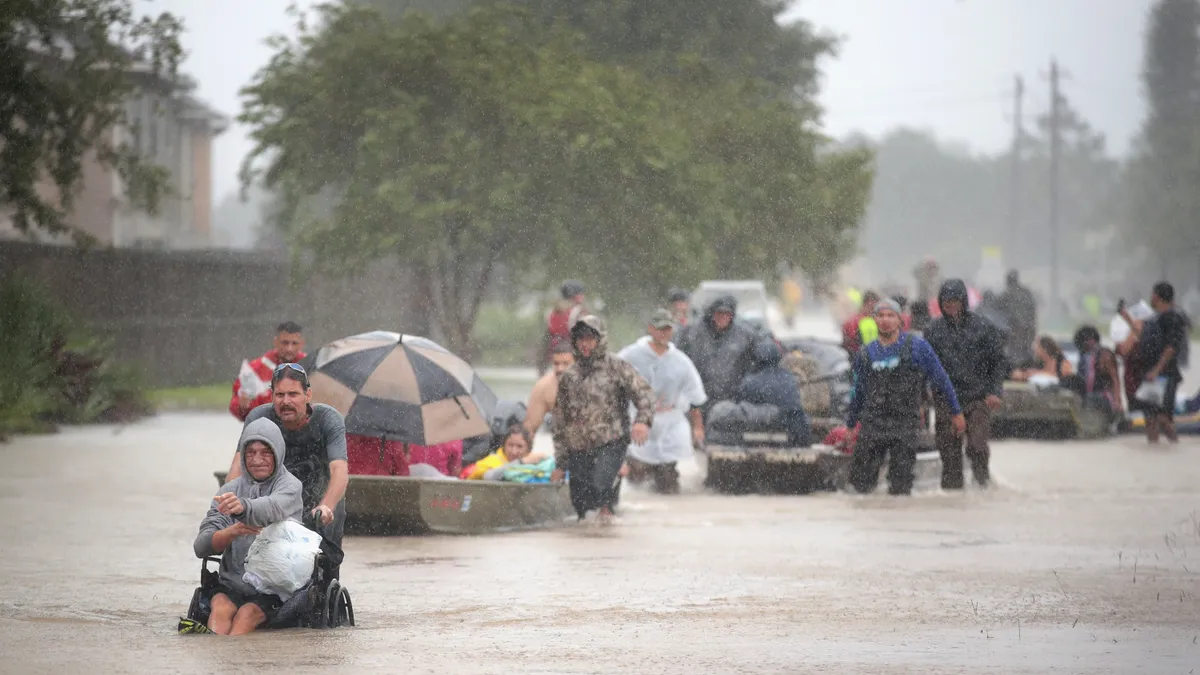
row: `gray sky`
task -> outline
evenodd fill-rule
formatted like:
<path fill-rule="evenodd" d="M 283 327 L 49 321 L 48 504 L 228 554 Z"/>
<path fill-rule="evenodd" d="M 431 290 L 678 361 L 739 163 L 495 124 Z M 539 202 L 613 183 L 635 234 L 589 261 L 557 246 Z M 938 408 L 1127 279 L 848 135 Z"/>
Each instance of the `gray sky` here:
<path fill-rule="evenodd" d="M 1019 72 L 1026 78 L 1026 118 L 1044 110 L 1049 96 L 1044 74 L 1053 55 L 1069 74 L 1063 92 L 1095 127 L 1109 135 L 1112 150 L 1124 153 L 1144 114 L 1138 82 L 1145 18 L 1152 0 L 799 0 L 793 13 L 845 38 L 839 58 L 824 63 L 823 100 L 827 132 L 838 137 L 857 130 L 876 136 L 898 126 L 916 126 L 982 151 L 1002 148 L 1010 138 L 1012 77 Z M 285 11 L 291 0 L 144 0 L 152 11 L 170 11 L 182 17 L 187 28 L 183 46 L 190 54 L 183 68 L 199 81 L 199 96 L 231 117 L 241 109 L 238 91 L 271 56 L 263 41 L 272 34 L 289 31 L 292 23 Z M 234 124 L 216 143 L 214 162 L 216 201 L 237 189 L 237 171 L 242 157 L 252 148 L 244 129 Z M 313 6 L 316 0 L 298 0 L 300 7 Z"/>

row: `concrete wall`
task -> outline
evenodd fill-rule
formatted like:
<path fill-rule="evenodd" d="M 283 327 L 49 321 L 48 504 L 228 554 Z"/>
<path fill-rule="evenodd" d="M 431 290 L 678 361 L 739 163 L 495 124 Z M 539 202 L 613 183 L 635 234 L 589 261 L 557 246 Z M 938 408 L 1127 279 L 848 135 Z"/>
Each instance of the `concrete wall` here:
<path fill-rule="evenodd" d="M 291 319 L 303 325 L 310 350 L 339 337 L 375 329 L 403 332 L 416 324 L 405 274 L 393 263 L 380 263 L 350 281 L 319 277 L 293 283 L 291 265 L 285 257 L 270 253 L 225 251 L 179 252 L 100 248 L 87 251 L 71 247 L 0 241 L 0 284 L 16 273 L 43 285 L 100 334 L 113 339 L 118 358 L 142 365 L 150 382 L 163 387 L 232 382 L 242 359 L 256 357 L 269 348 L 276 324 Z"/>

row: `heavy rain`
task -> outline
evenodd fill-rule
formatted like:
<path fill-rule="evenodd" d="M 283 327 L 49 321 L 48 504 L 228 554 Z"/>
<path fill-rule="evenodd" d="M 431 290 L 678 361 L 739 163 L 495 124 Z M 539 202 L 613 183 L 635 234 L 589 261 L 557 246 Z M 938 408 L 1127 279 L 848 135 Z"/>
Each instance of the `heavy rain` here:
<path fill-rule="evenodd" d="M 1194 673 L 1200 660 L 1200 367 L 1195 362 L 1200 293 L 1200 0 L 854 0 L 330 0 L 50 0 L 0 9 L 0 491 L 0 672 L 857 673 Z"/>

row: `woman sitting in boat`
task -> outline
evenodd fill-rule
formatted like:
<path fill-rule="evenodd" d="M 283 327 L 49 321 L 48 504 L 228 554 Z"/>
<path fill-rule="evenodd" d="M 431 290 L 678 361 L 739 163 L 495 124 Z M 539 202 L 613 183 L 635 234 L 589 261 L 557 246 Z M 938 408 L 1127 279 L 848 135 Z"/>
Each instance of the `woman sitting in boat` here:
<path fill-rule="evenodd" d="M 1074 369 L 1057 343 L 1052 337 L 1043 334 L 1034 345 L 1034 353 L 1041 367 L 1034 369 L 1020 369 L 1013 372 L 1012 379 L 1019 381 L 1027 381 L 1036 376 L 1043 376 L 1055 378 L 1061 382 L 1074 374 Z"/>
<path fill-rule="evenodd" d="M 544 471 L 548 480 L 549 474 L 553 469 L 553 458 L 532 452 L 532 436 L 523 426 L 515 425 L 510 428 L 503 446 L 464 470 L 461 477 L 468 480 L 509 480 L 507 475 L 511 470 L 528 468 L 540 472 L 544 470 L 543 464 L 550 463 L 550 468 Z M 518 475 L 528 471 L 518 471 L 513 474 L 515 480 Z"/>
<path fill-rule="evenodd" d="M 1101 337 L 1097 328 L 1086 324 L 1076 332 L 1073 341 L 1080 354 L 1080 367 L 1079 376 L 1073 379 L 1073 387 L 1083 398 L 1086 406 L 1100 410 L 1107 414 L 1110 419 L 1122 413 L 1121 381 L 1115 353 L 1101 345 Z"/>

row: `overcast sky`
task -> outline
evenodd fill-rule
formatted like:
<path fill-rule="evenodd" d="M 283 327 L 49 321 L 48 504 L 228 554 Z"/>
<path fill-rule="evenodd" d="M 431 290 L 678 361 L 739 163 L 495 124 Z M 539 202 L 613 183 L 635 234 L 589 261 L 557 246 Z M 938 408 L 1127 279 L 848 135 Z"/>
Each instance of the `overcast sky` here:
<path fill-rule="evenodd" d="M 1046 107 L 1049 89 L 1045 76 L 1051 58 L 1056 56 L 1069 76 L 1063 83 L 1064 92 L 1095 127 L 1109 135 L 1112 150 L 1124 153 L 1144 114 L 1138 78 L 1146 13 L 1153 0 L 799 0 L 791 13 L 845 38 L 838 58 L 824 62 L 823 98 L 827 132 L 838 137 L 857 130 L 875 136 L 899 126 L 916 126 L 979 150 L 990 151 L 1005 146 L 1011 134 L 1012 77 L 1019 72 L 1026 79 L 1026 116 L 1031 118 Z M 199 96 L 232 118 L 241 109 L 238 91 L 271 56 L 263 41 L 272 34 L 289 31 L 291 22 L 285 11 L 291 0 L 144 0 L 153 11 L 170 11 L 182 17 L 187 28 L 183 46 L 189 53 L 184 69 L 199 81 Z M 214 162 L 216 201 L 237 189 L 237 169 L 251 146 L 242 127 L 234 125 L 216 143 Z M 316 0 L 298 0 L 300 7 L 313 6 Z"/>

